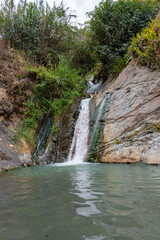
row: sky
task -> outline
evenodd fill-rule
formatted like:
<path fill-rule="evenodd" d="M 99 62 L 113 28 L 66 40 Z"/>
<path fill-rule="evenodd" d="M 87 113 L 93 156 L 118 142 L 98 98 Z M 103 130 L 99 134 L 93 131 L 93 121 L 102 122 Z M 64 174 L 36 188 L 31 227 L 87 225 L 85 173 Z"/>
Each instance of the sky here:
<path fill-rule="evenodd" d="M 77 16 L 77 20 L 79 23 L 83 23 L 87 20 L 87 16 L 86 18 L 85 13 L 90 11 L 94 10 L 95 6 L 99 4 L 102 1 L 100 0 L 63 0 L 63 2 L 65 7 L 69 7 L 70 10 L 75 11 L 75 13 Z M 54 1 L 55 1 L 58 6 L 62 1 L 62 0 L 47 0 L 47 1 L 52 8 Z"/>

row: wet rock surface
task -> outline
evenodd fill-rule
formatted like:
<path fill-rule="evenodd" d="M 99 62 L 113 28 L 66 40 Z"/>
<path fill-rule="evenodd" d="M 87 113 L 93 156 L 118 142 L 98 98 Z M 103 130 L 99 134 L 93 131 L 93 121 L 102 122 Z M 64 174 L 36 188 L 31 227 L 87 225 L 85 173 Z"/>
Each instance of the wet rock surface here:
<path fill-rule="evenodd" d="M 105 117 L 105 123 L 104 125 L 102 142 L 99 146 L 98 153 L 101 157 L 96 160 L 103 162 L 120 162 L 125 163 L 140 162 L 150 164 L 160 164 L 160 71 L 154 71 L 146 67 L 138 66 L 132 61 L 118 77 L 112 85 L 104 90 L 100 94 L 96 96 L 97 100 L 105 93 L 109 92 L 109 110 Z"/>
<path fill-rule="evenodd" d="M 57 125 L 57 133 L 52 134 L 52 132 L 47 140 L 47 144 L 45 150 L 36 160 L 36 164 L 46 164 L 50 163 L 63 162 L 67 160 L 67 158 L 72 140 L 73 135 L 76 121 L 78 117 L 79 113 L 79 109 L 80 101 L 77 99 L 74 103 L 70 105 L 67 111 L 62 116 L 60 121 Z"/>

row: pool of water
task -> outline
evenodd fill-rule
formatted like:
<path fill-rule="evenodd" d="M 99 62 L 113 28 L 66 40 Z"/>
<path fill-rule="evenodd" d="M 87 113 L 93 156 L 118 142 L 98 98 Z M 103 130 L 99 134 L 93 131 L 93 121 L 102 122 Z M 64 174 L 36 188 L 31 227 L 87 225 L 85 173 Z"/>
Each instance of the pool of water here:
<path fill-rule="evenodd" d="M 101 240 L 105 239 L 112 240 L 160 240 L 160 166 L 130 165 L 114 165 L 92 164 L 83 164 L 70 166 L 60 165 L 41 166 L 16 170 L 6 173 L 0 175 L 0 239 L 13 240 L 84 240 Z"/>

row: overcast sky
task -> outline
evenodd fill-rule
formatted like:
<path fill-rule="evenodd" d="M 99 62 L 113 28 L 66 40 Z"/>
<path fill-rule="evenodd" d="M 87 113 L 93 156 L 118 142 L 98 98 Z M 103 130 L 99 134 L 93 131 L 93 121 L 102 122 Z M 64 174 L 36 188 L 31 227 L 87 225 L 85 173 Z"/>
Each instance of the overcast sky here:
<path fill-rule="evenodd" d="M 71 9 L 69 10 L 75 11 L 75 13 L 77 16 L 77 21 L 81 23 L 83 23 L 87 20 L 86 19 L 85 13 L 90 11 L 94 10 L 95 6 L 99 4 L 100 1 L 101 3 L 101 0 L 64 0 L 63 1 L 65 7 L 69 7 Z M 54 0 L 47 0 L 47 1 L 50 5 L 52 8 Z M 55 1 L 57 5 L 61 3 L 62 1 L 62 0 L 55 0 Z"/>
<path fill-rule="evenodd" d="M 62 2 L 66 8 L 69 7 L 70 11 L 75 11 L 75 13 L 73 13 L 77 15 L 77 22 L 82 23 L 84 23 L 87 19 L 86 12 L 88 12 L 94 10 L 95 6 L 100 4 L 99 3 L 103 0 L 44 0 L 44 2 L 47 1 L 52 8 L 54 3 L 55 2 L 57 6 Z M 15 0 L 16 3 L 20 2 L 18 1 L 20 0 Z M 35 0 L 28 0 L 31 1 L 37 1 Z M 5 0 L 1 0 L 3 1 Z"/>

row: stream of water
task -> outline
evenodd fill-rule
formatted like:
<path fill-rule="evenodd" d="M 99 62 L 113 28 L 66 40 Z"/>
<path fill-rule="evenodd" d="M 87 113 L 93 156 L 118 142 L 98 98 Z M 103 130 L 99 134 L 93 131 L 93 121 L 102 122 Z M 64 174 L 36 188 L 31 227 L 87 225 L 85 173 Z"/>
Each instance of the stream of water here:
<path fill-rule="evenodd" d="M 159 226 L 160 220 L 160 167 L 140 165 L 114 165 L 92 164 L 79 164 L 81 165 L 63 166 L 52 165 L 27 168 L 16 170 L 6 173 L 0 175 L 0 239 L 11 240 L 89 240 L 100 240 L 104 239 L 111 240 L 160 240 L 160 230 Z"/>

